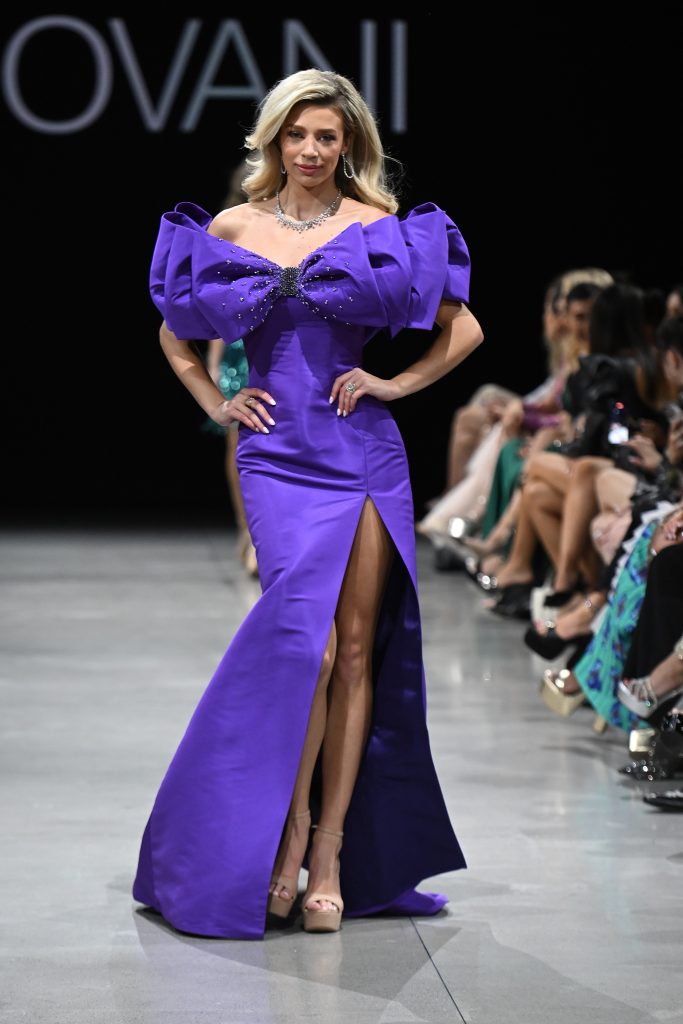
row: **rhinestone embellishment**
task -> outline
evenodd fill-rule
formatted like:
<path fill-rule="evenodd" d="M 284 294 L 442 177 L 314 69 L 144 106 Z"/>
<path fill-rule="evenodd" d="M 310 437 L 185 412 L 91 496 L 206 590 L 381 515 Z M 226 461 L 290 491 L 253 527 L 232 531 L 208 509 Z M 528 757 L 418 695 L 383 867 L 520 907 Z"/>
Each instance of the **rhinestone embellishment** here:
<path fill-rule="evenodd" d="M 330 298 L 319 298 L 320 306 L 305 297 L 309 281 L 322 281 L 326 275 L 312 272 L 314 267 L 326 257 L 316 249 L 297 266 L 279 267 L 272 261 L 254 254 L 259 264 L 258 268 L 252 268 L 251 264 L 244 265 L 249 277 L 263 278 L 252 282 L 248 296 L 238 296 L 239 302 L 250 301 L 250 306 L 241 308 L 246 312 L 235 312 L 236 319 L 252 322 L 240 325 L 240 329 L 246 333 L 246 327 L 251 333 L 265 321 L 278 297 L 285 296 L 297 297 L 302 303 L 325 320 L 329 317 L 322 313 L 321 306 L 330 305 Z M 331 297 L 337 308 L 343 311 L 343 302 L 338 301 L 343 297 L 337 294 Z M 339 288 L 330 283 L 330 291 L 338 294 Z M 341 315 L 341 321 L 349 326 L 353 325 Z M 234 284 L 229 284 L 228 289 L 233 292 L 236 290 Z M 330 312 L 331 319 L 339 319 L 336 313 Z M 334 269 L 327 263 L 324 268 L 329 272 Z M 218 270 L 219 277 L 229 277 Z M 220 304 L 224 315 L 226 303 Z M 354 299 L 349 295 L 346 299 L 351 303 Z M 230 251 L 233 255 L 236 251 L 233 247 Z M 226 259 L 226 264 L 230 264 L 232 260 Z"/>
<path fill-rule="evenodd" d="M 289 296 L 296 296 L 299 291 L 299 285 L 300 269 L 297 267 L 284 267 L 280 268 L 279 291 L 282 295 Z"/>

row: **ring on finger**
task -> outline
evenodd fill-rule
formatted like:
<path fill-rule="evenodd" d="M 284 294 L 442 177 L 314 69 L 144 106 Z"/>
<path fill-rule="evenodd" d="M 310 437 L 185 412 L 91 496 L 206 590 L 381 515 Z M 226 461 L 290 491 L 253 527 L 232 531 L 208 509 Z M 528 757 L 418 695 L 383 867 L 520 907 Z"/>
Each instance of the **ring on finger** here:
<path fill-rule="evenodd" d="M 349 381 L 346 385 L 346 391 L 352 394 L 356 389 L 357 389 L 358 385 L 351 381 Z"/>
<path fill-rule="evenodd" d="M 254 396 L 250 396 L 246 398 L 245 404 L 249 407 L 250 407 L 254 404 L 255 400 Z"/>

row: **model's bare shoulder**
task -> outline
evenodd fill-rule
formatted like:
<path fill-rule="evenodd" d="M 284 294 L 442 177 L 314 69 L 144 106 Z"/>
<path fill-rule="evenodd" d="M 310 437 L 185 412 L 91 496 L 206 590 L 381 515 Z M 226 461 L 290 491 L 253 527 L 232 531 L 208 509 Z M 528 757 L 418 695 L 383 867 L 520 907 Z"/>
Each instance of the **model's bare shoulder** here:
<path fill-rule="evenodd" d="M 392 216 L 392 215 L 383 210 L 378 209 L 373 207 L 366 207 L 367 211 L 371 211 L 372 215 L 367 218 L 364 222 L 366 225 L 385 218 Z"/>
<path fill-rule="evenodd" d="M 227 241 L 236 241 L 237 237 L 243 232 L 254 216 L 254 211 L 250 202 L 246 202 L 226 209 L 217 214 L 207 228 L 207 233 L 214 235 Z"/>
<path fill-rule="evenodd" d="M 346 201 L 350 204 L 347 209 L 350 214 L 361 220 L 364 226 L 391 215 L 385 211 L 359 201 L 350 199 Z"/>

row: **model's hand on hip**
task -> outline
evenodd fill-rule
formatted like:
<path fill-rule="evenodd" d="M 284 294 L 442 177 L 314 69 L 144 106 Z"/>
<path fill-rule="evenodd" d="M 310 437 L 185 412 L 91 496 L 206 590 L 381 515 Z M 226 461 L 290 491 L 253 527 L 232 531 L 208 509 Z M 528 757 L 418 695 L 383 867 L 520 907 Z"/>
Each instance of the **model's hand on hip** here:
<path fill-rule="evenodd" d="M 262 389 L 250 387 L 244 387 L 231 399 L 221 402 L 210 414 L 211 418 L 220 425 L 227 426 L 232 420 L 238 420 L 257 432 L 270 433 L 263 420 L 267 421 L 271 425 L 275 425 L 275 421 L 271 417 L 263 402 L 275 405 L 275 400 L 269 393 Z"/>
<path fill-rule="evenodd" d="M 390 401 L 399 396 L 398 390 L 391 381 L 376 377 L 360 368 L 356 367 L 338 376 L 333 383 L 329 399 L 331 405 L 337 398 L 338 402 L 337 415 L 346 415 L 354 410 L 358 399 L 364 395 L 371 395 L 383 401 Z"/>

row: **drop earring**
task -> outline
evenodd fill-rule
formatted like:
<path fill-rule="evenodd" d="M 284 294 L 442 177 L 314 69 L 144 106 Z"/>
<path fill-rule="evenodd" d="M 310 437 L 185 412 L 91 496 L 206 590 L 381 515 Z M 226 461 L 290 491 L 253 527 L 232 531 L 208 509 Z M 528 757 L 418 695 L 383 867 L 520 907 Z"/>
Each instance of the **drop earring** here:
<path fill-rule="evenodd" d="M 347 164 L 346 157 L 345 153 L 342 153 L 343 166 L 343 170 L 344 174 L 347 178 L 354 178 L 355 176 L 353 169 L 349 162 L 348 166 L 351 167 L 351 174 L 347 173 Z"/>
<path fill-rule="evenodd" d="M 283 165 L 281 159 L 281 173 L 283 174 L 287 174 L 286 168 Z"/>

